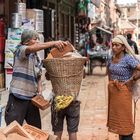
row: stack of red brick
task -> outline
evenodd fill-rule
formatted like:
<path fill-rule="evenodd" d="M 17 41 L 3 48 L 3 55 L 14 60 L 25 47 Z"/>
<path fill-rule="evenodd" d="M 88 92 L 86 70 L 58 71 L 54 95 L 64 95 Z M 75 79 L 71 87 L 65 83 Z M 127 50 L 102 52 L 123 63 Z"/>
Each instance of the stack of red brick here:
<path fill-rule="evenodd" d="M 22 126 L 21 126 L 15 121 L 13 122 L 9 125 L 6 127 L 1 129 L 0 132 L 0 140 L 54 140 L 58 139 L 55 137 L 57 136 L 51 135 L 47 132 L 42 130 L 30 125 L 26 124 L 25 124 Z"/>

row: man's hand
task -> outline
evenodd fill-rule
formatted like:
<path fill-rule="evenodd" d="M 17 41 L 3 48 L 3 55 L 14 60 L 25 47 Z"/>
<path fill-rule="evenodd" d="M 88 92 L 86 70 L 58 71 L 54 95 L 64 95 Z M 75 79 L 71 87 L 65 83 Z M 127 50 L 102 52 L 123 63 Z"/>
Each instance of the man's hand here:
<path fill-rule="evenodd" d="M 54 41 L 54 47 L 58 49 L 59 51 L 63 51 L 65 49 L 63 49 L 66 44 L 67 46 L 67 43 L 63 41 Z"/>
<path fill-rule="evenodd" d="M 75 50 L 76 52 L 76 50 L 72 44 L 68 41 L 65 41 L 65 42 L 67 45 L 72 47 L 74 52 Z"/>

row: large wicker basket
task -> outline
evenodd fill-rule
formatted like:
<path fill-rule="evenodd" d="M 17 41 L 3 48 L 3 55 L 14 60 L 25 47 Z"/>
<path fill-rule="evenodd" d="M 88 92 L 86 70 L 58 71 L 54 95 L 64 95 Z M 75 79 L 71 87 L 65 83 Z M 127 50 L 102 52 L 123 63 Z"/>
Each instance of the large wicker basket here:
<path fill-rule="evenodd" d="M 84 64 L 86 60 L 85 56 L 80 58 L 59 58 L 47 59 L 43 60 L 44 65 L 47 71 L 50 76 L 50 78 L 54 92 L 55 94 L 60 95 L 68 95 L 77 96 L 75 95 L 79 94 L 81 84 L 83 77 L 83 70 Z"/>

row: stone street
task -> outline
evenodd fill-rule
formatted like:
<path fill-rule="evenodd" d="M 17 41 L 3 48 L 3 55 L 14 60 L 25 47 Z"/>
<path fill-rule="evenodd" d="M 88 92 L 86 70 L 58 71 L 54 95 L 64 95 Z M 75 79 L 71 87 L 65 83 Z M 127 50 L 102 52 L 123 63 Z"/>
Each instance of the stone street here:
<path fill-rule="evenodd" d="M 80 93 L 81 107 L 81 115 L 79 129 L 78 136 L 78 140 L 118 140 L 118 136 L 115 134 L 108 132 L 108 130 L 106 126 L 107 118 L 107 85 L 108 79 L 106 75 L 105 77 L 105 71 L 104 67 L 102 70 L 100 67 L 94 68 L 93 75 L 87 75 L 85 79 L 83 80 L 81 89 Z M 140 140 L 140 136 L 139 132 L 140 128 L 140 108 L 138 107 L 140 103 L 138 101 L 138 103 L 136 111 L 136 132 L 134 135 L 134 140 Z M 42 120 L 43 128 L 51 133 L 52 133 L 51 128 L 50 110 L 48 108 L 48 112 L 47 110 L 48 115 L 44 115 L 43 119 Z M 68 140 L 68 137 L 66 125 L 65 123 L 64 128 L 63 139 L 61 140 Z M 46 93 L 51 91 L 51 85 L 48 81 L 48 90 Z M 43 115 L 44 113 L 42 112 L 41 114 Z"/>
<path fill-rule="evenodd" d="M 101 69 L 102 68 L 98 67 L 94 69 L 93 74 L 94 75 L 87 75 L 85 79 L 83 79 L 82 86 L 81 85 L 80 97 L 79 95 L 81 102 L 80 121 L 78 134 L 78 140 L 118 140 L 118 136 L 116 134 L 110 133 L 109 134 L 108 130 L 106 126 L 107 118 L 107 91 L 107 85 L 108 79 L 106 75 L 105 77 L 105 68 Z M 53 134 L 52 130 L 51 129 L 51 117 L 50 108 L 46 109 L 48 110 L 42 111 L 41 110 L 42 124 L 42 129 L 47 131 L 52 134 Z M 140 132 L 139 134 L 140 128 L 140 101 L 138 101 L 136 111 L 136 127 L 134 136 L 134 140 L 140 140 Z M 46 88 L 45 89 L 43 93 L 43 94 L 47 99 L 51 91 L 52 87 L 50 81 L 47 81 L 44 83 Z M 68 135 L 66 125 L 65 123 L 64 127 L 64 131 L 62 140 L 68 140 Z M 5 104 L 7 99 L 7 95 L 3 94 L 2 98 L 3 104 Z M 4 119 L 2 119 L 2 126 L 4 126 Z"/>
<path fill-rule="evenodd" d="M 80 120 L 78 136 L 78 140 L 86 140 L 84 139 L 91 140 L 109 140 L 107 139 L 113 140 L 117 140 L 117 136 L 113 134 L 108 133 L 107 126 L 106 128 L 107 112 L 107 76 L 105 76 L 105 69 L 96 68 L 93 73 L 95 74 L 91 75 L 87 75 L 85 79 L 83 80 L 81 89 L 80 94 L 81 105 Z M 50 121 L 51 123 L 50 115 L 50 111 L 48 111 L 48 115 L 43 117 L 42 116 L 43 125 L 43 129 L 48 130 L 51 132 L 51 126 Z M 67 130 L 66 125 L 64 127 L 63 140 L 67 140 L 68 138 Z M 51 85 L 48 83 L 49 84 L 48 87 L 49 88 L 51 89 Z M 44 114 L 43 112 L 40 114 Z"/>

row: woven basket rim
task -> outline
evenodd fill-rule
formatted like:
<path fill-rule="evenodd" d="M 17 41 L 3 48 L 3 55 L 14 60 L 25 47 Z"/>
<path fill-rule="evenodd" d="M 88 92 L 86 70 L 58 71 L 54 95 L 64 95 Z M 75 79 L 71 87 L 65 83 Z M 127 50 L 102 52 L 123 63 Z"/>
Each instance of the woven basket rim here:
<path fill-rule="evenodd" d="M 80 59 L 79 60 L 81 59 L 85 60 L 83 59 L 87 60 L 87 57 L 68 57 L 64 58 L 49 58 L 41 60 L 44 62 L 45 61 L 60 60 L 66 61 L 69 60 L 73 60 L 78 59 L 76 60 Z"/>

